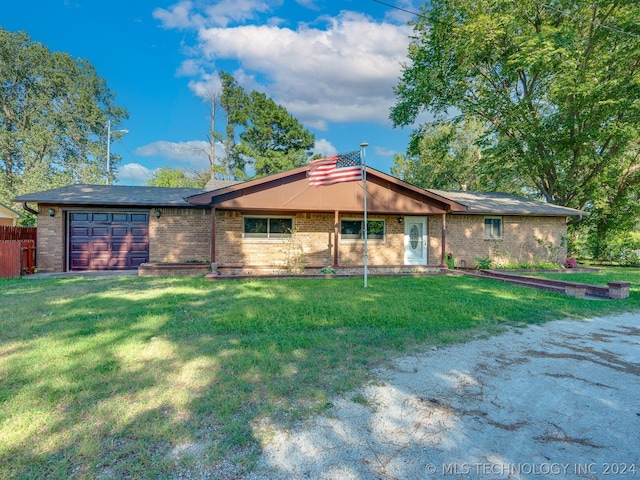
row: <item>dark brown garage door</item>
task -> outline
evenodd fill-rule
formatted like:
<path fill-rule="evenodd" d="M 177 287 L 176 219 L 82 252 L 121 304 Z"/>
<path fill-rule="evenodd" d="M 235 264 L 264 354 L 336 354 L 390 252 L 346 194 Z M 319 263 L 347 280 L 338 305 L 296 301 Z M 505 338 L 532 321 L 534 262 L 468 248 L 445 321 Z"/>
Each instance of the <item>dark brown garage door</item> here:
<path fill-rule="evenodd" d="M 149 261 L 148 213 L 92 212 L 69 212 L 69 270 L 120 270 L 135 269 L 142 263 Z"/>

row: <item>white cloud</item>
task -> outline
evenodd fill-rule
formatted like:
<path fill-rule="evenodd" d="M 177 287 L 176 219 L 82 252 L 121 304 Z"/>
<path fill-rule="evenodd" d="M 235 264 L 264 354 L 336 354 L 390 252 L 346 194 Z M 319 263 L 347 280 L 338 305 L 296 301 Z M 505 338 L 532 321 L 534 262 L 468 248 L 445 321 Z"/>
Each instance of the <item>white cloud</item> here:
<path fill-rule="evenodd" d="M 154 172 L 143 165 L 136 163 L 127 163 L 129 164 L 124 164 L 118 167 L 117 171 L 118 183 L 137 185 L 146 185 L 148 180 Z"/>
<path fill-rule="evenodd" d="M 344 11 L 336 17 L 322 17 L 316 24 L 322 23 L 322 28 L 302 24 L 293 29 L 267 23 L 263 25 L 242 25 L 228 28 L 214 27 L 198 27 L 199 44 L 196 57 L 186 61 L 179 70 L 180 74 L 193 76 L 189 87 L 199 96 L 204 97 L 211 85 L 218 85 L 215 63 L 229 60 L 236 62 L 240 67 L 233 73 L 236 80 L 247 89 L 264 91 L 306 125 L 325 130 L 328 122 L 374 121 L 388 124 L 389 109 L 395 102 L 393 87 L 397 84 L 407 52 L 411 30 L 410 26 L 384 22 L 377 22 L 363 14 Z M 207 23 L 214 24 L 215 20 L 207 10 Z M 220 13 L 227 1 L 215 5 Z M 243 5 L 262 3 L 247 1 Z"/>
<path fill-rule="evenodd" d="M 209 162 L 207 154 L 210 145 L 205 141 L 172 142 L 164 141 L 158 141 L 147 145 L 137 148 L 134 153 L 140 156 L 156 156 L 165 158 L 165 159 L 184 163 L 193 168 L 198 169 L 205 169 L 209 167 Z M 222 154 L 222 147 L 220 144 L 219 153 Z"/>
<path fill-rule="evenodd" d="M 336 149 L 331 142 L 325 139 L 319 139 L 315 141 L 314 149 L 313 147 L 312 152 L 314 154 L 320 154 L 324 156 L 329 156 L 334 155 L 338 153 Z"/>
<path fill-rule="evenodd" d="M 192 1 L 181 1 L 176 4 L 172 5 L 169 9 L 157 8 L 152 13 L 153 17 L 159 20 L 165 29 L 187 29 L 204 23 L 204 20 L 201 15 L 190 14 L 193 6 Z"/>
<path fill-rule="evenodd" d="M 176 28 L 180 29 L 197 28 L 212 26 L 226 27 L 231 23 L 240 23 L 256 19 L 257 14 L 268 12 L 274 7 L 278 6 L 283 2 L 279 0 L 221 0 L 212 5 L 202 0 L 194 2 L 186 0 L 182 0 L 166 9 L 157 7 L 153 12 L 153 17 L 161 21 L 164 28 L 171 29 Z"/>
<path fill-rule="evenodd" d="M 374 152 L 377 156 L 386 157 L 392 157 L 398 152 L 389 148 L 381 146 L 377 146 L 374 148 Z"/>

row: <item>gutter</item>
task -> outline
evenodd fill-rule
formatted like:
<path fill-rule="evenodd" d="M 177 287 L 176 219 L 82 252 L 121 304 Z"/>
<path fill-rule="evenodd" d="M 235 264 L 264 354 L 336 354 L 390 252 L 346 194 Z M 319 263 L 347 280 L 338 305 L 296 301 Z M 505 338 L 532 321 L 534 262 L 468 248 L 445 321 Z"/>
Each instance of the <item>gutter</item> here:
<path fill-rule="evenodd" d="M 40 213 L 38 211 L 33 209 L 27 205 L 27 202 L 23 202 L 22 206 L 24 210 L 32 214 L 37 215 Z"/>

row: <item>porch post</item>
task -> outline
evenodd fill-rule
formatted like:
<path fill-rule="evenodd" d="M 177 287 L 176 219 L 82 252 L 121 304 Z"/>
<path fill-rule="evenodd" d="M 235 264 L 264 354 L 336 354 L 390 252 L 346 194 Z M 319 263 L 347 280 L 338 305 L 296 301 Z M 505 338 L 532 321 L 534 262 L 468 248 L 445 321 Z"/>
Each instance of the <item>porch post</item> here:
<path fill-rule="evenodd" d="M 338 266 L 338 247 L 339 225 L 339 212 L 335 210 L 334 215 L 334 238 L 333 245 L 334 249 L 333 256 L 333 266 L 334 268 Z"/>
<path fill-rule="evenodd" d="M 441 259 L 440 266 L 443 267 L 447 264 L 445 263 L 446 251 L 446 210 L 442 214 L 442 220 L 441 243 Z"/>
<path fill-rule="evenodd" d="M 216 241 L 215 243 L 216 235 L 216 210 L 213 205 L 211 208 L 211 226 L 210 259 L 210 263 L 215 264 L 216 262 Z"/>

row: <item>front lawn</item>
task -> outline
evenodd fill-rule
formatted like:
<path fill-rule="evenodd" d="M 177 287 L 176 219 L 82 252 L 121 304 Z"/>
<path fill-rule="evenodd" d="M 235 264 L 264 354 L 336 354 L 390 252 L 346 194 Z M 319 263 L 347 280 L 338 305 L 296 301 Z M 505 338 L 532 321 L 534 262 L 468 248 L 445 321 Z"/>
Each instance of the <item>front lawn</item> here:
<path fill-rule="evenodd" d="M 577 281 L 602 284 L 615 280 L 632 281 L 631 298 L 619 301 L 582 300 L 476 278 L 445 276 L 414 278 L 369 278 L 369 289 L 363 289 L 362 279 L 262 280 L 214 282 L 190 278 L 33 279 L 0 280 L 0 478 L 168 478 L 213 470 L 223 459 L 237 466 L 237 473 L 250 469 L 269 433 L 266 420 L 282 425 L 331 408 L 331 397 L 358 387 L 368 380 L 368 367 L 429 344 L 440 345 L 498 332 L 504 325 L 517 325 L 570 317 L 585 317 L 640 310 L 640 269 L 604 269 L 601 273 L 569 277 Z"/>

